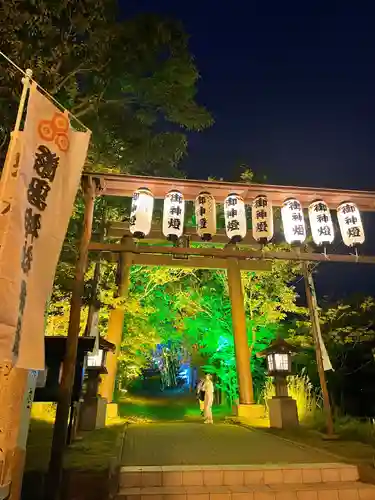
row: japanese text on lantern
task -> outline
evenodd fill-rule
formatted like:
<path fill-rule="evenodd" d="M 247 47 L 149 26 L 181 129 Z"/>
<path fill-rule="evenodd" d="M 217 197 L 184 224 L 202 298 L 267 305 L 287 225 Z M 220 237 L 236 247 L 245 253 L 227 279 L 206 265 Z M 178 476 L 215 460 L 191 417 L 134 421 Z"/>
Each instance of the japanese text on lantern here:
<path fill-rule="evenodd" d="M 306 236 L 306 231 L 302 207 L 300 202 L 295 199 L 289 199 L 284 202 L 281 211 L 285 238 L 288 244 L 295 243 L 301 243 L 305 240 Z"/>
<path fill-rule="evenodd" d="M 171 206 L 170 204 L 169 214 L 168 227 L 173 229 L 180 230 L 181 226 L 181 220 L 182 210 L 181 206 L 183 202 L 182 196 L 179 192 L 175 192 L 170 195 Z"/>
<path fill-rule="evenodd" d="M 197 232 L 200 237 L 204 240 L 210 240 L 216 232 L 216 207 L 215 200 L 211 194 L 207 192 L 202 192 L 196 197 L 195 204 L 195 211 Z"/>
<path fill-rule="evenodd" d="M 225 202 L 225 206 L 227 221 L 227 232 L 238 231 L 240 228 L 240 222 L 238 218 L 238 200 L 237 196 L 228 196 Z"/>
<path fill-rule="evenodd" d="M 324 201 L 319 200 L 312 203 L 309 207 L 309 216 L 312 235 L 314 241 L 317 245 L 328 244 L 332 243 L 334 238 L 334 232 L 332 220 L 331 216 L 330 211 L 327 205 Z"/>
<path fill-rule="evenodd" d="M 256 241 L 264 240 L 268 241 L 272 239 L 273 235 L 273 219 L 272 206 L 265 196 L 260 195 L 256 197 L 253 201 L 252 206 L 252 216 L 253 236 Z"/>
<path fill-rule="evenodd" d="M 133 193 L 131 205 L 131 213 L 129 221 L 130 228 L 136 224 L 136 214 L 138 206 L 137 203 L 139 199 L 139 192 L 137 191 Z"/>
<path fill-rule="evenodd" d="M 244 201 L 242 197 L 234 193 L 227 195 L 224 204 L 224 212 L 226 228 L 226 232 L 229 239 L 233 242 L 238 242 L 242 240 L 246 235 L 247 225 L 246 219 L 245 206 Z"/>
<path fill-rule="evenodd" d="M 26 195 L 27 203 L 24 214 L 24 242 L 21 254 L 21 269 L 22 273 L 19 302 L 19 308 L 18 317 L 13 348 L 13 355 L 18 355 L 23 316 L 25 308 L 27 296 L 27 281 L 33 262 L 34 241 L 39 238 L 39 233 L 42 228 L 42 216 L 47 206 L 48 198 L 60 161 L 60 157 L 49 149 L 45 144 L 39 144 L 34 154 L 33 173 L 27 189 Z M 64 141 L 62 150 L 66 151 L 67 147 L 67 141 Z M 44 138 L 39 123 L 38 134 Z M 60 150 L 61 136 L 56 144 Z M 67 119 L 62 115 L 65 120 Z"/>
<path fill-rule="evenodd" d="M 183 233 L 184 207 L 184 202 L 183 195 L 178 191 L 170 191 L 166 196 L 164 202 L 163 225 L 163 231 L 164 235 L 168 237 L 173 239 L 181 237 Z"/>
<path fill-rule="evenodd" d="M 196 209 L 196 213 L 197 223 L 198 228 L 203 230 L 207 228 L 207 211 L 206 206 L 207 198 L 205 194 L 202 194 L 198 196 L 198 201 Z"/>
<path fill-rule="evenodd" d="M 357 244 L 363 244 L 365 239 L 364 231 L 361 218 L 360 213 L 356 205 L 348 202 L 349 203 L 343 203 L 337 208 L 337 212 L 340 229 L 343 240 L 346 246 L 353 246 Z"/>
<path fill-rule="evenodd" d="M 130 218 L 129 220 L 130 232 L 136 237 L 142 238 L 149 234 L 151 230 L 153 210 L 154 200 L 153 196 L 150 190 L 146 188 L 141 188 L 134 192 L 132 197 Z"/>

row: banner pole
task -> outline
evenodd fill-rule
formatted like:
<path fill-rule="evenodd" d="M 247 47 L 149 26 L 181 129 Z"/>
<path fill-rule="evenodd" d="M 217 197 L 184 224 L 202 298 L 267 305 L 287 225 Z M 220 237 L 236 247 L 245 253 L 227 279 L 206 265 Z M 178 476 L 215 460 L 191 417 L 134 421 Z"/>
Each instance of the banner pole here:
<path fill-rule="evenodd" d="M 22 78 L 23 88 L 20 99 L 17 115 L 15 124 L 14 129 L 15 132 L 19 131 L 23 114 L 28 91 L 30 86 L 30 82 L 32 77 L 32 70 L 30 69 L 26 69 L 25 73 L 25 77 Z"/>
<path fill-rule="evenodd" d="M 88 247 L 91 239 L 96 191 L 95 181 L 92 177 L 84 178 L 82 185 L 85 207 L 84 218 L 78 258 L 76 267 L 70 306 L 70 313 L 68 333 L 61 380 L 59 388 L 59 396 L 54 427 L 50 459 L 44 494 L 45 500 L 57 500 L 60 496 L 64 453 L 67 442 L 67 430 L 75 373 L 81 312 L 82 298 L 84 287 L 84 279 L 88 258 Z"/>
<path fill-rule="evenodd" d="M 334 438 L 334 427 L 331 408 L 330 401 L 324 368 L 322 352 L 322 348 L 320 340 L 321 335 L 320 332 L 320 325 L 316 302 L 314 299 L 315 292 L 313 279 L 307 263 L 303 261 L 302 265 L 305 287 L 306 297 L 312 325 L 312 331 L 315 345 L 317 366 L 323 398 L 324 411 L 326 419 L 326 431 L 329 438 Z"/>

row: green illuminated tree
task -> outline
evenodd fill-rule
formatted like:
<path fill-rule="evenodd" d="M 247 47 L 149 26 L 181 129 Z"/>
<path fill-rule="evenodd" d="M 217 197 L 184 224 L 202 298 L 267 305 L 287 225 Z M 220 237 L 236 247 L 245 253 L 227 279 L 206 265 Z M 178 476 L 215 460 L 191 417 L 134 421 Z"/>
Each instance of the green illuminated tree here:
<path fill-rule="evenodd" d="M 121 21 L 115 0 L 1 0 L 0 49 L 23 69 L 30 67 L 33 71 L 35 80 L 93 130 L 89 159 L 92 169 L 171 175 L 177 175 L 176 165 L 185 153 L 187 143 L 185 131 L 200 131 L 212 123 L 211 115 L 195 101 L 198 72 L 188 48 L 188 38 L 180 22 L 151 14 L 144 14 Z M 20 90 L 20 73 L 3 60 L 5 65 L 0 78 L 0 108 L 2 119 L 0 127 L 0 145 L 3 157 L 15 118 Z"/>
<path fill-rule="evenodd" d="M 195 314 L 185 319 L 186 335 L 191 336 L 193 342 L 198 344 L 209 360 L 207 368 L 217 374 L 221 388 L 233 399 L 237 391 L 237 383 L 235 367 L 234 346 L 231 317 L 231 309 L 225 272 L 220 271 L 202 273 L 192 295 L 192 303 L 195 309 Z M 288 284 L 296 273 L 296 269 L 279 262 L 274 262 L 270 273 L 242 273 L 247 321 L 247 326 L 249 345 L 249 356 L 251 360 L 255 388 L 260 390 L 264 377 L 262 362 L 256 357 L 256 353 L 263 349 L 276 335 L 276 331 L 283 328 L 282 323 L 288 313 L 295 312 L 299 310 L 295 303 L 296 293 L 293 287 Z"/>
<path fill-rule="evenodd" d="M 228 395 L 229 399 L 234 400 L 237 394 L 237 380 L 235 364 L 230 302 L 227 287 L 226 273 L 222 271 L 185 270 L 181 271 L 157 268 L 138 268 L 131 295 L 136 296 L 140 314 L 138 319 L 128 317 L 130 324 L 137 324 L 137 332 L 157 332 L 158 342 L 171 345 L 189 355 L 193 363 L 203 366 L 217 375 L 219 387 Z M 296 292 L 288 284 L 297 271 L 294 267 L 278 262 L 274 262 L 270 273 L 243 273 L 243 279 L 250 355 L 255 386 L 259 393 L 264 380 L 263 362 L 256 357 L 256 353 L 263 348 L 284 328 L 283 323 L 288 313 L 300 311 L 295 304 Z"/>

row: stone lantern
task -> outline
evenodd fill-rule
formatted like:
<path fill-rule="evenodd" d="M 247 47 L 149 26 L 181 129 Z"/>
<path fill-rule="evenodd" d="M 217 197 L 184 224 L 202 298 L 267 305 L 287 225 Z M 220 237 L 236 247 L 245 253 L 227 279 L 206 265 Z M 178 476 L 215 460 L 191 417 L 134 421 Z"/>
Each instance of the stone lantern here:
<path fill-rule="evenodd" d="M 92 352 L 87 355 L 86 362 L 86 388 L 80 409 L 79 430 L 91 430 L 101 428 L 105 426 L 106 416 L 106 409 L 107 401 L 98 394 L 98 390 L 101 379 L 101 375 L 108 373 L 105 365 L 107 352 L 115 352 L 115 345 L 100 337 L 97 347 Z"/>
<path fill-rule="evenodd" d="M 267 402 L 269 410 L 270 427 L 277 428 L 288 428 L 298 426 L 299 422 L 298 417 L 296 401 L 288 395 L 287 380 L 287 376 L 292 373 L 291 362 L 291 358 L 296 349 L 278 336 L 266 349 L 258 353 L 258 357 L 266 357 L 268 374 L 274 378 L 275 396 Z"/>

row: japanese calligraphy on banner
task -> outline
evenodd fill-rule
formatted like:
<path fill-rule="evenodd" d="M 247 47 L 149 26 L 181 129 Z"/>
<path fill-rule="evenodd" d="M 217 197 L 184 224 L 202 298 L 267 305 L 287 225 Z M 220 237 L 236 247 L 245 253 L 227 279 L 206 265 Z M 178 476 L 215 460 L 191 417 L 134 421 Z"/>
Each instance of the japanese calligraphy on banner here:
<path fill-rule="evenodd" d="M 6 234 L 9 221 L 9 217 L 11 204 L 16 191 L 16 187 L 19 167 L 22 141 L 22 132 L 12 132 L 9 146 L 4 165 L 1 177 L 0 192 L 0 249 L 3 236 Z"/>
<path fill-rule="evenodd" d="M 274 230 L 273 225 L 273 215 L 272 204 L 268 200 L 266 196 L 260 195 L 253 200 L 252 207 L 252 226 L 253 238 L 257 241 L 269 241 L 272 239 Z"/>
<path fill-rule="evenodd" d="M 90 132 L 77 132 L 71 128 L 68 117 L 62 113 L 45 97 L 33 85 L 30 90 L 27 112 L 22 138 L 22 146 L 15 193 L 10 208 L 8 229 L 4 235 L 0 252 L 0 360 L 13 360 L 20 368 L 44 370 L 44 315 L 46 303 L 51 292 L 57 263 L 77 192 L 90 138 Z"/>
<path fill-rule="evenodd" d="M 297 200 L 292 198 L 284 201 L 284 202 L 281 208 L 282 221 L 283 225 L 285 239 L 288 244 L 297 243 L 303 243 L 306 238 L 306 230 L 303 211 L 301 203 Z"/>
<path fill-rule="evenodd" d="M 362 222 L 359 210 L 355 204 L 351 202 L 345 202 L 340 205 L 337 209 L 337 215 L 340 229 L 343 241 L 345 245 L 351 247 L 359 244 L 363 244 L 365 240 L 365 236 Z"/>
<path fill-rule="evenodd" d="M 164 200 L 163 219 L 163 233 L 167 238 L 171 240 L 175 240 L 181 237 L 183 233 L 184 219 L 184 210 L 185 208 L 183 195 L 179 191 L 171 190 L 166 196 Z"/>
<path fill-rule="evenodd" d="M 213 238 L 211 237 L 216 234 L 216 205 L 214 197 L 210 194 L 206 192 L 202 192 L 196 197 L 195 204 L 195 213 L 196 219 L 197 233 L 203 241 L 209 241 Z"/>
<path fill-rule="evenodd" d="M 315 244 L 318 245 L 331 244 L 334 239 L 334 231 L 333 224 L 329 208 L 325 202 L 321 200 L 319 200 L 310 204 L 308 211 L 312 236 Z"/>
<path fill-rule="evenodd" d="M 224 213 L 226 229 L 226 233 L 230 241 L 234 243 L 239 242 L 246 236 L 247 230 L 247 224 L 245 206 L 244 201 L 242 197 L 234 193 L 228 195 L 224 202 Z"/>

